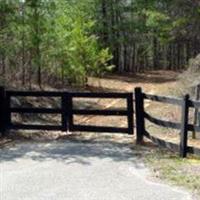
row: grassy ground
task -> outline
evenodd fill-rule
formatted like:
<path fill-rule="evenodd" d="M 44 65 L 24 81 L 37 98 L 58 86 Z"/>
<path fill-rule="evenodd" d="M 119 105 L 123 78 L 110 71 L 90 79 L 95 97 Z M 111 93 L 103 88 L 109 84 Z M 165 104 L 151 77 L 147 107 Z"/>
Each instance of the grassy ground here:
<path fill-rule="evenodd" d="M 152 170 L 152 174 L 153 176 L 171 184 L 181 186 L 186 188 L 194 194 L 195 198 L 196 199 L 200 199 L 200 157 L 193 156 L 191 155 L 186 159 L 181 159 L 178 154 L 174 153 L 168 151 L 163 149 L 163 150 L 157 148 L 153 148 L 150 152 L 146 153 L 144 157 L 144 161 L 145 161 L 147 166 Z"/>
<path fill-rule="evenodd" d="M 198 157 L 191 156 L 187 159 L 180 159 L 178 155 L 172 152 L 160 149 L 151 144 L 143 147 L 134 148 L 134 151 L 138 151 L 138 154 L 152 170 L 153 176 L 165 180 L 167 180 L 174 184 L 184 186 L 200 196 L 200 158 Z M 137 75 L 123 75 L 107 76 L 101 79 L 93 78 L 89 78 L 88 86 L 85 90 L 90 91 L 109 91 L 132 92 L 135 87 L 142 87 L 145 92 L 160 95 L 170 95 L 177 96 L 180 94 L 178 89 L 179 85 L 177 79 L 178 73 L 166 71 L 158 71 L 154 72 Z M 162 105 L 155 103 L 148 103 L 146 105 L 146 110 L 156 117 L 169 120 L 176 122 L 180 121 L 180 108 L 167 105 Z M 75 118 L 75 123 L 86 124 L 103 125 L 107 124 L 110 125 L 124 127 L 127 123 L 126 118 L 120 117 L 116 118 L 108 117 L 110 118 L 94 116 L 86 117 L 82 116 Z M 125 102 L 118 100 L 97 100 L 99 99 L 89 100 L 77 99 L 75 102 L 75 106 L 79 108 L 99 108 L 104 109 L 120 107 L 125 107 Z M 56 132 L 52 133 L 46 132 L 23 132 L 11 134 L 11 138 L 16 139 L 22 139 L 49 140 L 62 138 L 66 137 L 65 133 Z M 147 124 L 148 129 L 153 135 L 166 140 L 177 143 L 179 140 L 179 136 L 178 132 L 170 129 L 166 129 L 154 126 L 151 124 Z M 58 124 L 60 121 L 60 116 L 30 116 L 26 115 L 24 116 L 14 116 L 15 120 L 21 122 L 21 121 L 28 122 L 30 121 L 34 123 L 51 123 Z M 27 106 L 44 107 L 44 103 L 51 107 L 59 107 L 60 101 L 52 98 L 52 99 L 29 100 L 25 99 L 24 104 Z M 194 140 L 190 138 L 189 144 L 200 148 L 200 139 Z M 11 139 L 5 139 L 0 142 L 0 146 L 10 143 Z M 78 137 L 90 137 L 90 134 L 78 134 Z M 115 138 L 115 136 L 105 136 L 109 138 L 110 137 Z M 132 139 L 128 142 L 133 142 Z M 119 138 L 116 137 L 117 141 Z"/>

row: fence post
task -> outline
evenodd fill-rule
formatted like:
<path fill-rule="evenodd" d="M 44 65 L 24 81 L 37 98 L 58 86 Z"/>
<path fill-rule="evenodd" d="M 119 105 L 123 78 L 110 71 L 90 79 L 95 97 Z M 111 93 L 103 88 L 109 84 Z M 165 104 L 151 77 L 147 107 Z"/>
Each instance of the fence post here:
<path fill-rule="evenodd" d="M 63 133 L 65 131 L 67 131 L 67 108 L 68 104 L 67 106 L 68 102 L 68 94 L 64 92 L 62 95 L 62 99 L 61 102 L 62 100 L 61 106 L 62 104 L 61 110 L 62 108 L 62 129 Z"/>
<path fill-rule="evenodd" d="M 137 144 L 139 144 L 143 143 L 143 139 L 145 130 L 144 115 L 144 100 L 142 90 L 141 88 L 135 88 L 135 104 L 136 120 L 136 133 L 137 131 L 136 136 L 137 136 L 136 140 Z"/>
<path fill-rule="evenodd" d="M 6 117 L 6 112 L 5 108 L 6 109 L 5 107 L 6 103 L 5 105 L 6 101 L 5 103 L 6 98 L 5 93 L 5 89 L 4 87 L 0 87 L 0 134 L 1 132 L 2 136 L 5 136 L 6 126 L 5 115 Z"/>
<path fill-rule="evenodd" d="M 69 131 L 73 131 L 73 93 L 68 93 L 68 116 L 67 114 L 68 120 L 68 129 Z"/>
<path fill-rule="evenodd" d="M 128 115 L 128 133 L 129 135 L 133 135 L 134 133 L 134 126 L 133 119 L 134 121 L 133 116 L 133 93 L 130 93 L 127 99 L 127 103 Z"/>
<path fill-rule="evenodd" d="M 181 126 L 180 143 L 180 155 L 183 159 L 184 158 L 187 156 L 187 148 L 188 132 L 188 121 L 189 115 L 188 117 L 189 113 L 189 97 L 190 99 L 189 95 L 185 95 L 183 99 L 182 106 L 182 117 Z"/>

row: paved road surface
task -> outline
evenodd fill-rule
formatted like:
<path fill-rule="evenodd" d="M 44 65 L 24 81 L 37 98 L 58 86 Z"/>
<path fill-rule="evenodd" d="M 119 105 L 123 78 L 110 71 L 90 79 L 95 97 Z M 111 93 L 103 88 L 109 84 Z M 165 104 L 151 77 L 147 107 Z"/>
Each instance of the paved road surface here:
<path fill-rule="evenodd" d="M 94 142 L 56 141 L 58 142 L 40 143 L 18 143 L 13 147 L 8 149 L 0 150 L 0 168 L 1 172 L 0 199 L 3 200 L 187 200 L 191 199 L 187 193 L 179 189 L 153 182 L 147 177 L 148 171 L 135 155 L 137 153 L 128 145 L 105 142 Z"/>

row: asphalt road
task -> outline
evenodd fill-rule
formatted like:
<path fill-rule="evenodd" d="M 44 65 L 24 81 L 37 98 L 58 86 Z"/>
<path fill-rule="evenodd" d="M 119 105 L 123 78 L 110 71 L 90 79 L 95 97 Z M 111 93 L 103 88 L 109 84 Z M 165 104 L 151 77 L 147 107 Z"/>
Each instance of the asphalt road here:
<path fill-rule="evenodd" d="M 0 199 L 3 200 L 187 200 L 192 199 L 188 193 L 180 189 L 166 185 L 153 182 L 148 177 L 149 171 L 145 168 L 143 163 L 135 156 L 136 152 L 127 145 L 108 142 L 94 142 L 56 141 L 58 142 L 40 143 L 18 143 L 14 146 L 6 149 L 0 150 L 0 168 L 1 172 Z"/>

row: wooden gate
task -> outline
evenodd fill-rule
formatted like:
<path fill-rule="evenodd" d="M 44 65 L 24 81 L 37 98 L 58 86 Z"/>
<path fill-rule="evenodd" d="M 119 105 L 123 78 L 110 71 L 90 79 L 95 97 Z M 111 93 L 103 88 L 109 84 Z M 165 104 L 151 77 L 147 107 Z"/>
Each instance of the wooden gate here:
<path fill-rule="evenodd" d="M 1 132 L 5 132 L 5 130 L 15 129 L 16 130 L 20 129 L 27 130 L 53 130 L 65 131 L 96 132 L 124 133 L 133 134 L 134 125 L 133 122 L 133 93 L 109 93 L 71 92 L 58 92 L 36 91 L 5 91 L 5 89 L 1 87 L 0 90 L 0 105 L 1 109 L 0 116 L 0 126 Z M 128 126 L 126 128 L 116 127 L 100 126 L 86 125 L 74 124 L 74 115 L 82 115 L 113 116 L 123 116 L 127 117 Z M 92 99 L 90 98 L 107 99 L 125 99 L 127 103 L 125 110 L 117 109 L 104 110 L 96 109 L 78 109 L 74 108 L 74 98 L 85 98 Z M 11 107 L 11 101 L 12 97 L 51 97 L 60 98 L 61 104 L 59 108 L 49 108 L 45 107 L 41 108 L 23 107 L 22 106 L 16 107 Z M 12 113 L 23 114 L 27 113 L 38 114 L 44 114 L 46 115 L 57 114 L 61 115 L 61 121 L 59 125 L 33 124 L 14 123 L 12 120 Z"/>

